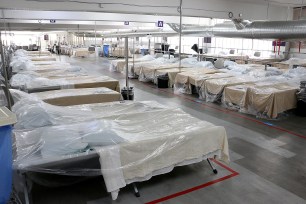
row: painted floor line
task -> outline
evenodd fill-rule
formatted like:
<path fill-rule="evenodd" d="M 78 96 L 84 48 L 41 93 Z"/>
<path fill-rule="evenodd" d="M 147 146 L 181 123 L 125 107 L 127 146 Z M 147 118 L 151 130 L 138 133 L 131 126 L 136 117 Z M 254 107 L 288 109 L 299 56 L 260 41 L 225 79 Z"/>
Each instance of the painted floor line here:
<path fill-rule="evenodd" d="M 219 166 L 225 169 L 231 173 L 231 174 L 228 175 L 214 180 L 188 189 L 172 194 L 155 200 L 145 203 L 146 204 L 157 204 L 183 195 L 205 188 L 214 184 L 219 183 L 226 180 L 234 177 L 239 175 L 240 174 L 229 167 L 216 160 L 211 160 Z"/>

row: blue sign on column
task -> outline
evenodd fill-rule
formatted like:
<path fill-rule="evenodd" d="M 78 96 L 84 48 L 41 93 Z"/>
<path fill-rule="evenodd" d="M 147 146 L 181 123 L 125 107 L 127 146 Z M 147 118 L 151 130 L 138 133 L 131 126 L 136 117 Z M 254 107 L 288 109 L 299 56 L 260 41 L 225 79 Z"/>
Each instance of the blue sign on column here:
<path fill-rule="evenodd" d="M 164 22 L 162 21 L 158 21 L 157 26 L 158 27 L 163 27 Z"/>

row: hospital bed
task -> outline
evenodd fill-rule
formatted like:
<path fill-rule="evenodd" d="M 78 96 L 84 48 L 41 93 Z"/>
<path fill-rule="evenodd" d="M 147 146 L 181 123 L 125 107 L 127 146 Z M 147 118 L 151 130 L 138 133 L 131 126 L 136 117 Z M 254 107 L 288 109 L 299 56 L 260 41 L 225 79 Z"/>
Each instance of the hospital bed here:
<path fill-rule="evenodd" d="M 51 56 L 29 56 L 29 59 L 32 61 L 56 61 L 56 58 Z"/>
<path fill-rule="evenodd" d="M 175 81 L 177 74 L 182 73 L 189 72 L 187 73 L 192 73 L 211 74 L 219 72 L 219 71 L 215 69 L 211 69 L 203 67 L 193 67 L 189 68 L 178 68 L 164 69 L 160 69 L 156 70 L 155 76 L 155 82 L 156 84 L 156 80 L 157 76 L 162 75 L 167 75 L 169 78 L 169 87 L 173 87 L 175 83 Z"/>
<path fill-rule="evenodd" d="M 201 98 L 203 99 L 202 93 L 202 89 L 204 90 L 205 85 L 205 81 L 211 79 L 215 79 L 233 77 L 233 75 L 229 73 L 225 73 L 221 72 L 217 73 L 204 73 L 200 70 L 193 70 L 195 71 L 190 71 L 182 72 L 177 74 L 175 80 L 175 84 L 174 88 L 175 93 L 193 94 L 192 93 L 192 86 L 196 87 Z"/>
<path fill-rule="evenodd" d="M 60 90 L 48 91 L 30 94 L 34 97 L 36 97 L 51 105 L 66 106 L 85 104 L 98 103 L 102 103 L 109 102 L 118 101 L 122 100 L 122 97 L 120 93 L 110 89 L 104 87 L 101 87 L 97 88 L 91 88 L 69 89 L 64 89 Z"/>
<path fill-rule="evenodd" d="M 285 82 L 262 82 L 258 83 L 248 84 L 228 87 L 225 87 L 222 101 L 225 106 L 231 108 L 235 108 L 242 112 L 248 113 L 254 115 L 258 117 L 264 117 L 270 119 L 274 119 L 278 117 L 282 113 L 288 110 L 296 108 L 297 100 L 296 94 L 299 88 L 297 84 L 295 85 L 291 83 Z"/>
<path fill-rule="evenodd" d="M 241 84 L 245 84 L 252 83 L 256 81 L 258 81 L 258 79 L 251 77 L 245 76 L 241 76 L 243 77 L 233 77 L 214 79 L 210 79 L 205 81 L 204 83 L 204 87 L 201 87 L 202 95 L 206 102 L 218 102 L 221 98 L 225 87 L 237 85 Z"/>
<path fill-rule="evenodd" d="M 111 193 L 113 199 L 117 199 L 119 190 L 129 184 L 148 180 L 153 176 L 171 172 L 174 167 L 192 164 L 214 157 L 229 162 L 227 135 L 224 128 L 195 118 L 179 109 L 167 108 L 155 102 L 128 102 L 122 103 L 118 102 L 65 107 L 58 107 L 50 105 L 31 99 L 24 99 L 15 104 L 13 110 L 17 115 L 18 121 L 14 131 L 16 140 L 15 147 L 14 169 L 19 171 L 24 177 L 30 172 L 77 176 L 90 176 L 103 175 L 107 191 Z M 139 193 L 135 185 L 135 193 Z"/>
<path fill-rule="evenodd" d="M 122 60 L 112 60 L 110 64 L 110 71 L 117 72 L 123 72 L 125 70 L 126 66 L 126 62 L 125 58 L 124 60 L 120 59 Z M 130 65 L 134 63 L 134 64 L 136 63 L 143 62 L 147 62 L 151 61 L 155 59 L 154 57 L 150 55 L 147 55 L 139 58 L 135 58 L 133 61 L 133 59 L 129 59 L 129 63 Z"/>
<path fill-rule="evenodd" d="M 120 88 L 119 81 L 114 79 L 107 76 L 97 76 L 99 77 L 87 75 L 85 76 L 76 75 L 74 76 L 61 78 L 39 77 L 27 78 L 21 83 L 16 83 L 16 87 L 13 83 L 12 88 L 16 89 L 20 89 L 30 93 L 48 91 L 54 90 L 67 89 L 89 88 L 104 87 L 111 89 L 115 91 L 120 91 Z M 23 83 L 25 85 L 19 85 Z"/>

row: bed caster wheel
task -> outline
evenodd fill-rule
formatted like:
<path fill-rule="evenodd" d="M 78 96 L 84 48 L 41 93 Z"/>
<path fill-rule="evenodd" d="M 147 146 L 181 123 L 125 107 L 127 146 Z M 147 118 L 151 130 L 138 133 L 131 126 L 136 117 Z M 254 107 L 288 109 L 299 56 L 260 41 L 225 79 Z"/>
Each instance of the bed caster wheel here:
<path fill-rule="evenodd" d="M 218 173 L 217 169 L 214 169 L 213 172 L 214 174 L 218 174 Z"/>
<path fill-rule="evenodd" d="M 136 193 L 135 194 L 136 197 L 140 197 L 140 193 L 138 192 Z"/>

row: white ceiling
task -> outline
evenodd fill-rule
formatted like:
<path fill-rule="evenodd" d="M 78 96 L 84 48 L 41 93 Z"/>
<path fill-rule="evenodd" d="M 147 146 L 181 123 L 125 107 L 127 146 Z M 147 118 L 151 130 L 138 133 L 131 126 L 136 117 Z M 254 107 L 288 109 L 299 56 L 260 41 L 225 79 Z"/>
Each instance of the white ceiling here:
<path fill-rule="evenodd" d="M 123 0 L 32 0 L 0 0 L 0 18 L 5 18 L 7 23 L 10 23 L 11 28 L 22 30 L 32 29 L 37 30 L 42 29 L 55 30 L 70 29 L 75 28 L 75 24 L 83 24 L 81 23 L 59 23 L 52 25 L 46 23 L 43 25 L 33 22 L 20 21 L 14 22 L 14 20 L 42 20 L 57 19 L 57 22 L 74 21 L 92 21 L 89 23 L 85 23 L 89 26 L 83 26 L 84 29 L 89 28 L 91 29 L 94 21 L 105 21 L 114 22 L 111 24 L 102 23 L 96 27 L 100 29 L 121 28 L 125 28 L 122 25 L 123 21 L 129 21 L 135 23 L 153 23 L 162 20 L 166 23 L 179 21 L 177 8 L 178 9 L 180 0 L 135 0 L 131 1 Z M 292 15 L 292 11 L 288 10 L 288 6 L 293 7 L 301 6 L 304 0 L 183 0 L 183 15 L 185 18 L 184 23 L 191 24 L 200 24 L 205 17 L 227 19 L 229 12 L 233 12 L 235 17 L 242 13 L 244 19 L 253 20 L 287 20 Z"/>

